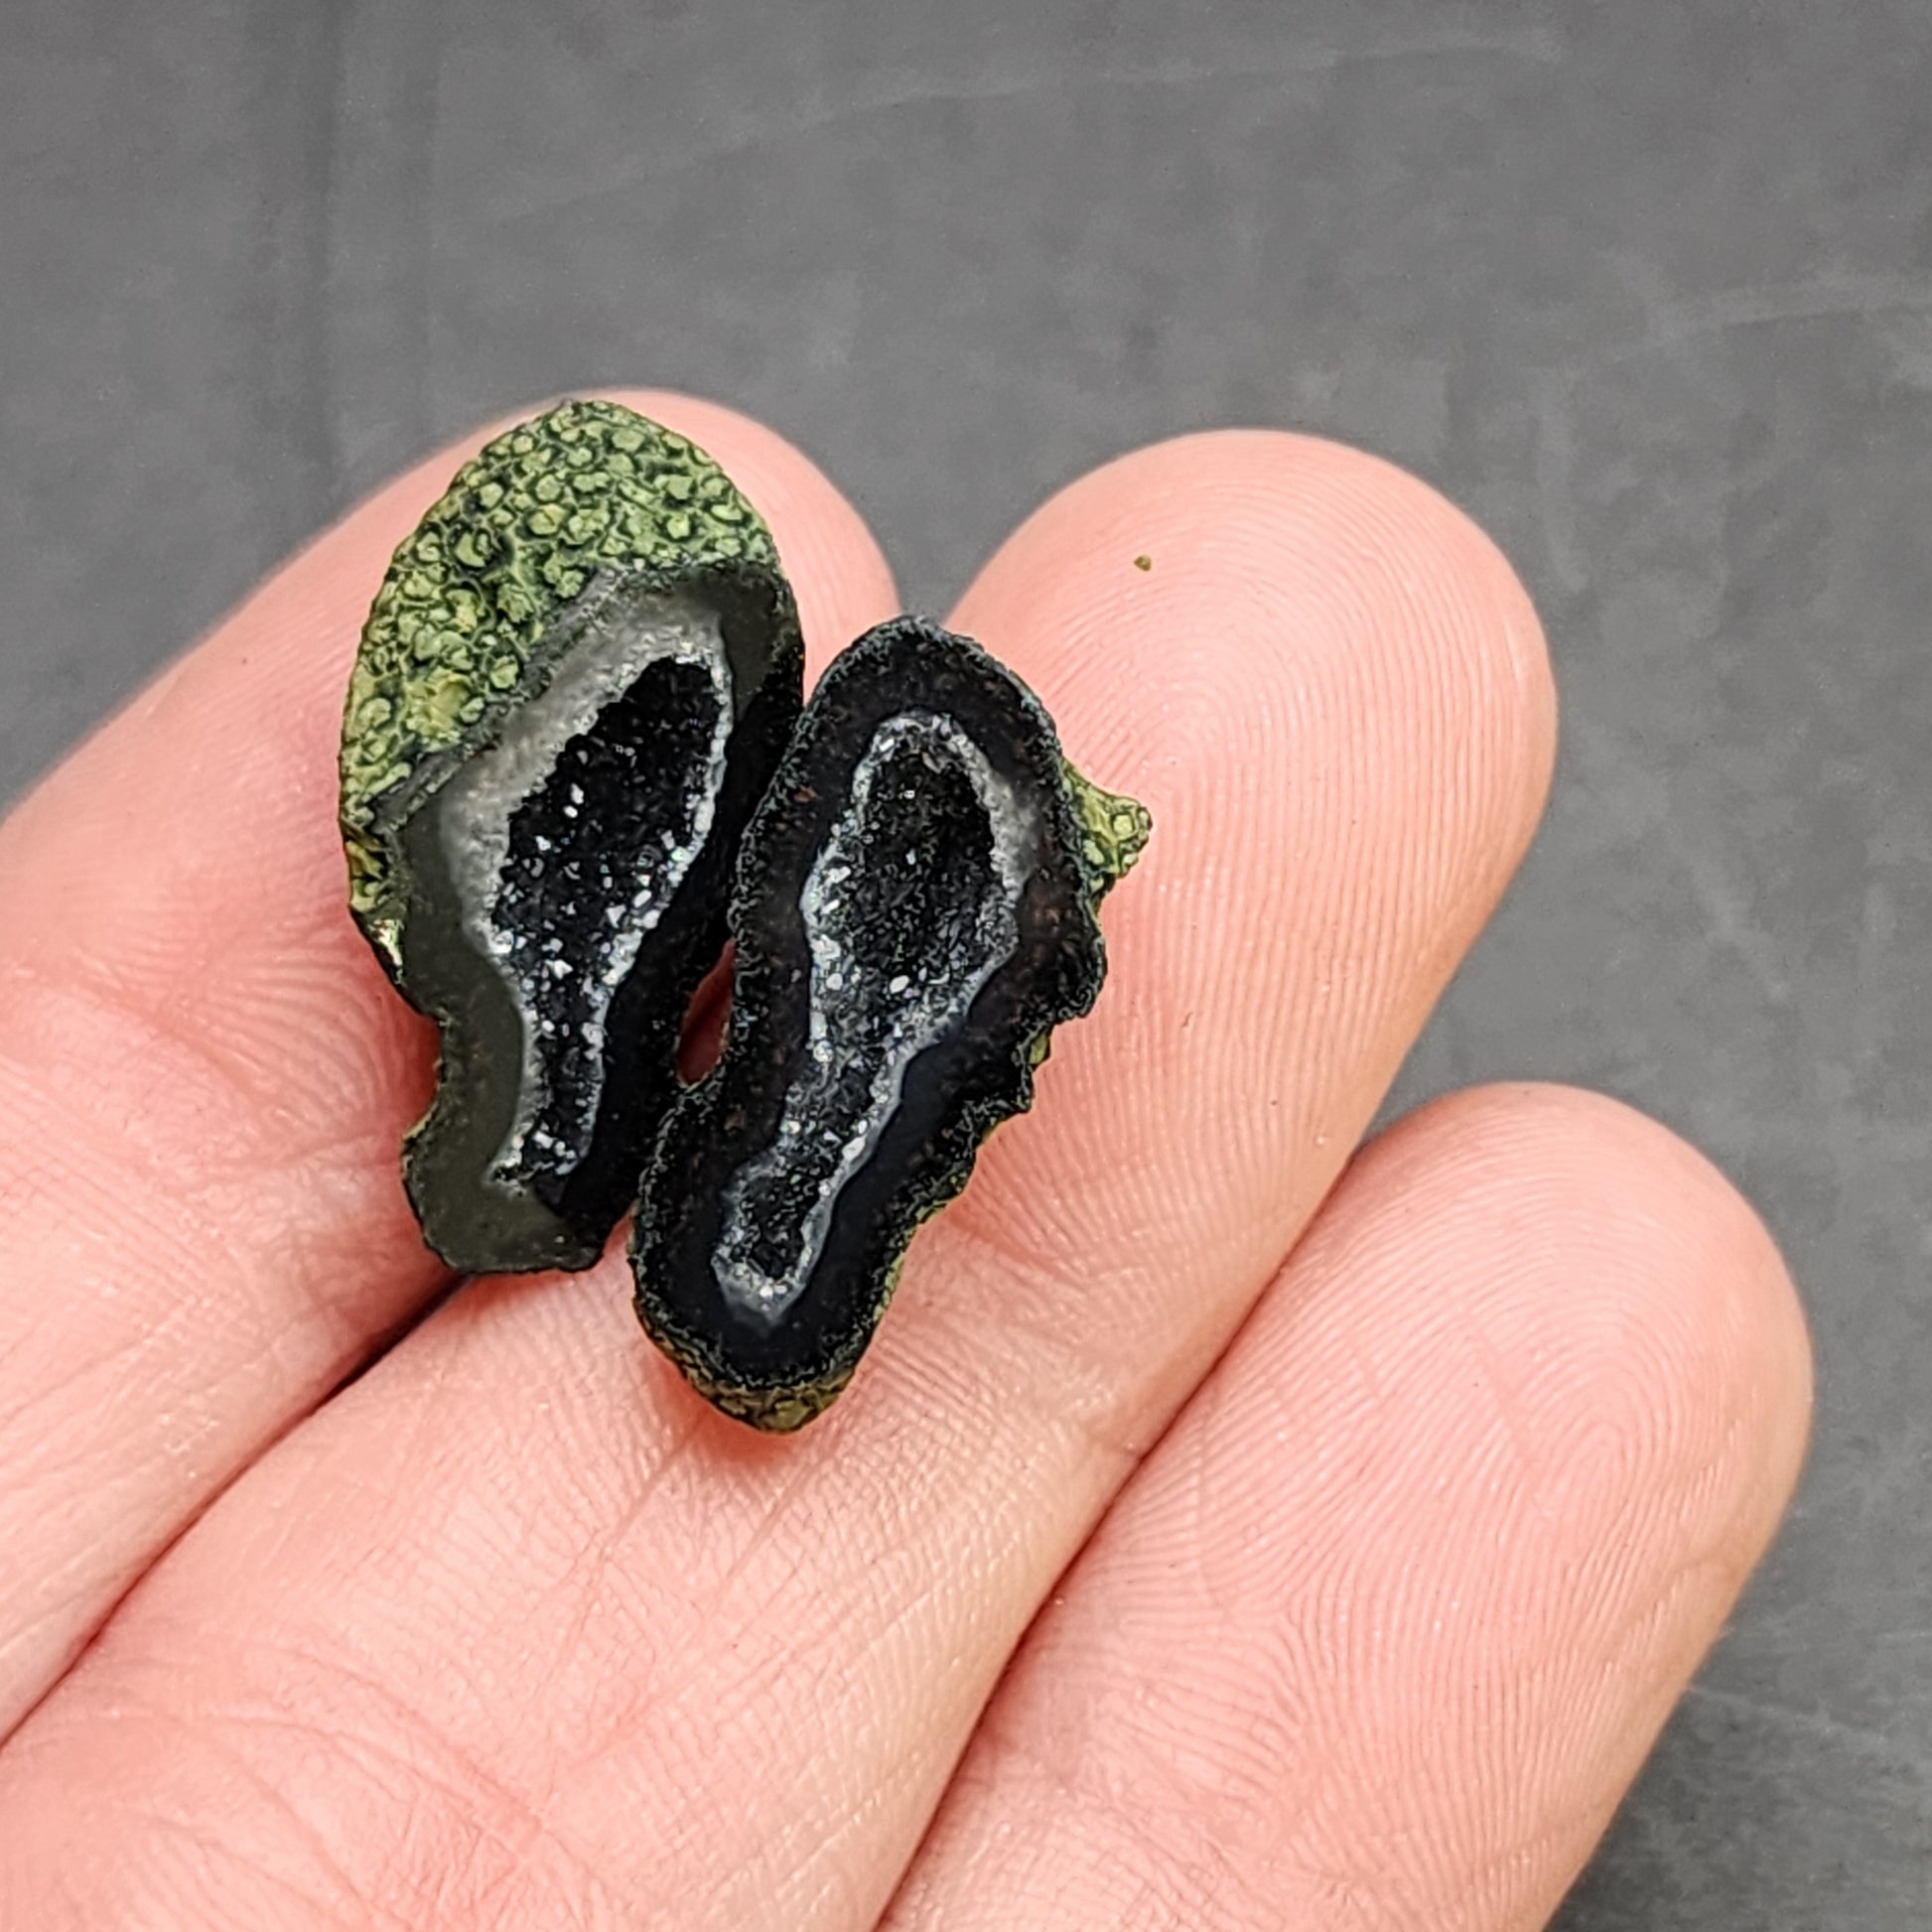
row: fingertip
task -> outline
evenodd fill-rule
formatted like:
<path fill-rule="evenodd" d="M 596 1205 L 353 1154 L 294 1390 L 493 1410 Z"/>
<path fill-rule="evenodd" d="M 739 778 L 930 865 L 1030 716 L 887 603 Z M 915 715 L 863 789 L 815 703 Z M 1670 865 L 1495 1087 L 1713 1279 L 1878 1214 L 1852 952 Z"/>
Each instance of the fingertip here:
<path fill-rule="evenodd" d="M 717 462 L 767 522 L 797 599 L 812 669 L 897 607 L 893 575 L 877 540 L 849 499 L 799 447 L 757 419 L 716 400 L 677 391 L 622 387 L 589 391 L 684 434 Z M 390 553 L 461 465 L 497 434 L 563 400 L 552 396 L 492 419 L 382 486 L 289 567 L 304 577 L 303 595 L 321 598 L 351 615 L 357 629 Z"/>
<path fill-rule="evenodd" d="M 954 618 L 1040 692 L 1072 759 L 1095 782 L 1140 797 L 1155 821 L 1145 859 L 1105 907 L 1111 981 L 1093 1016 L 1056 1047 L 1035 1117 L 990 1144 L 959 1219 L 1027 1218 L 1083 1257 L 1129 1249 L 1156 1271 L 1185 1264 L 1205 1225 L 1226 1278 L 1251 1284 L 1274 1263 L 1361 1128 L 1452 967 L 1487 916 L 1533 833 L 1547 789 L 1555 733 L 1548 656 L 1529 598 L 1490 540 L 1429 485 L 1373 456 L 1287 431 L 1198 432 L 1127 454 L 1068 484 L 1008 538 L 966 594 Z M 1310 1189 L 1291 1201 L 1279 1184 L 1290 1172 Z"/>
<path fill-rule="evenodd" d="M 1479 701 L 1532 821 L 1546 791 L 1555 745 L 1555 693 L 1547 645 L 1531 600 L 1510 564 L 1482 528 L 1428 483 L 1377 456 L 1325 439 L 1276 429 L 1230 428 L 1190 433 L 1130 451 L 1064 485 L 1012 534 L 961 601 L 957 621 L 969 631 L 1025 633 L 1028 672 L 1049 695 L 1065 684 L 1076 718 L 1117 657 L 1115 637 L 1154 635 L 1175 650 L 1213 648 L 1218 627 L 1239 633 L 1258 690 L 1280 656 L 1310 673 L 1324 645 L 1356 660 L 1393 645 L 1396 678 L 1417 655 L 1467 664 L 1480 678 Z M 1059 621 L 1041 623 L 1034 609 L 1044 593 Z"/>
<path fill-rule="evenodd" d="M 1433 1100 L 1399 1123 L 1361 1158 L 1363 1173 L 1391 1201 L 1403 1198 L 1406 1173 L 1444 1173 L 1451 1149 L 1461 1214 L 1486 1219 L 1528 1269 L 1540 1253 L 1554 1270 L 1541 1306 L 1579 1348 L 1580 1398 L 1602 1414 L 1622 1413 L 1629 1440 L 1730 1467 L 1737 1480 L 1730 1540 L 1740 1578 L 1763 1553 L 1796 1484 L 1809 1436 L 1814 1377 L 1811 1339 L 1799 1291 L 1762 1216 L 1712 1160 L 1660 1122 L 1612 1096 L 1556 1083 L 1495 1083 Z M 1586 1306 L 1565 1305 L 1560 1280 L 1588 1288 Z M 1631 1349 L 1643 1366 L 1630 1374 Z"/>

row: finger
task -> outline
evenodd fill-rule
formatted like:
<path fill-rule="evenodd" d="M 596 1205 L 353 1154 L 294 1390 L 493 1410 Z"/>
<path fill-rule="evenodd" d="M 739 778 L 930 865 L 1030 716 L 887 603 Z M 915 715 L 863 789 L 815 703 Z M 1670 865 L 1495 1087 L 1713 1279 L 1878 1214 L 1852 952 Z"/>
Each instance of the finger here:
<path fill-rule="evenodd" d="M 159 1570 L 0 1763 L 0 1829 L 22 1911 L 56 1896 L 108 1923 L 192 1883 L 231 1918 L 299 1926 L 353 1912 L 520 1927 L 672 1900 L 685 1924 L 864 1926 L 881 1907 L 1012 1644 L 1125 1473 L 1273 1273 L 1529 834 L 1548 767 L 1550 716 L 1540 641 L 1519 588 L 1477 532 L 1418 483 L 1367 458 L 1290 437 L 1195 437 L 1113 464 L 1046 507 L 991 563 L 960 618 L 1048 697 L 1083 767 L 1147 797 L 1158 827 L 1147 858 L 1106 906 L 1113 978 L 1092 1019 L 1057 1039 L 1032 1114 L 1002 1130 L 965 1198 L 920 1234 L 883 1336 L 843 1402 L 800 1439 L 758 1442 L 702 1409 L 629 1327 L 620 1270 L 537 1294 L 485 1283 L 452 1304 L 249 1475 Z M 79 1797 L 125 1852 L 113 1870 L 87 1868 L 69 1809 Z"/>
<path fill-rule="evenodd" d="M 1748 1208 L 1701 1159 L 1656 1126 L 1604 1100 L 1560 1089 L 1486 1089 L 1435 1105 L 1386 1136 L 1348 1173 L 1246 1328 L 1063 1581 L 999 1692 L 890 1923 L 897 1930 L 1068 1932 L 1170 1924 L 1209 1932 L 1338 1923 L 1493 1931 L 1542 1925 L 1585 1858 L 1770 1535 L 1795 1479 L 1808 1421 L 1808 1358 L 1802 1316 L 1775 1250 Z"/>
<path fill-rule="evenodd" d="M 390 550 L 446 483 L 468 444 L 404 476 L 300 557 L 47 781 L 0 831 L 0 1734 L 47 1686 L 141 1568 L 225 1481 L 438 1287 L 442 1271 L 424 1249 L 397 1182 L 398 1138 L 425 1105 L 434 1042 L 386 984 L 349 920 L 335 819 L 336 750 L 349 657 Z M 797 452 L 742 417 L 684 397 L 636 397 L 709 446 L 769 517 L 797 583 L 806 630 L 821 653 L 892 608 L 890 576 L 853 511 Z"/>

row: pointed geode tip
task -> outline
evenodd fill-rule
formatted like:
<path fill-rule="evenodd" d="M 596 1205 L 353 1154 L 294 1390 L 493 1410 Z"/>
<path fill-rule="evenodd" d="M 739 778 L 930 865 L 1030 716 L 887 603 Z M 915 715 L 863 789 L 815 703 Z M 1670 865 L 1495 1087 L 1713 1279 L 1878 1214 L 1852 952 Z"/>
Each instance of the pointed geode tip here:
<path fill-rule="evenodd" d="M 1087 871 L 1096 903 L 1135 866 L 1151 838 L 1153 821 L 1148 808 L 1130 795 L 1108 791 L 1084 777 L 1072 763 L 1063 758 L 1062 768 L 1080 834 L 1082 862 Z"/>

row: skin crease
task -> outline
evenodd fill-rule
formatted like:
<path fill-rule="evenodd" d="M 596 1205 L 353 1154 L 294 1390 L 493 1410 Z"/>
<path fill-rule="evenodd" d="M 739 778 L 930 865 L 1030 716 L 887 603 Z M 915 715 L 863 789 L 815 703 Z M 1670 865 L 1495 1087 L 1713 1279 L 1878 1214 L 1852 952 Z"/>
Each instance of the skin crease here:
<path fill-rule="evenodd" d="M 1082 769 L 1148 800 L 1156 840 L 1105 911 L 1113 977 L 1092 1018 L 1058 1035 L 1033 1112 L 995 1135 L 965 1195 L 914 1242 L 897 1304 L 847 1397 L 800 1439 L 759 1442 L 698 1406 L 629 1320 L 624 1268 L 469 1287 L 328 1397 L 446 1286 L 416 1248 L 395 1176 L 395 1139 L 423 1102 L 429 1047 L 348 925 L 332 826 L 334 738 L 353 635 L 383 560 L 462 454 L 436 458 L 325 537 L 39 790 L 0 833 L 0 1684 L 20 1725 L 0 1752 L 0 1923 L 37 1927 L 672 1927 L 1536 1925 L 1577 1866 L 1774 1524 L 1795 1472 L 1809 1400 L 1803 1328 L 1787 1279 L 1747 1207 L 1687 1149 L 1612 1104 L 1545 1089 L 1481 1091 L 1429 1109 L 1343 1168 L 1397 1062 L 1521 854 L 1548 780 L 1553 708 L 1534 615 L 1494 549 L 1426 487 L 1368 457 L 1278 433 L 1230 432 L 1141 451 L 1070 486 L 1004 545 L 952 619 L 1035 685 Z M 623 396 L 705 444 L 767 515 L 799 593 L 812 667 L 894 605 L 886 570 L 843 499 L 767 432 L 690 398 Z"/>
<path fill-rule="evenodd" d="M 1610 1101 L 1552 1087 L 1491 1087 L 1437 1101 L 1384 1136 L 1353 1167 L 1225 1357 L 1137 1475 L 1035 1626 L 980 1727 L 890 1925 L 896 1932 L 1310 1926 L 1538 1927 L 1562 1896 L 1774 1525 L 1800 1460 L 1809 1364 L 1774 1248 L 1720 1174 L 1660 1128 Z"/>

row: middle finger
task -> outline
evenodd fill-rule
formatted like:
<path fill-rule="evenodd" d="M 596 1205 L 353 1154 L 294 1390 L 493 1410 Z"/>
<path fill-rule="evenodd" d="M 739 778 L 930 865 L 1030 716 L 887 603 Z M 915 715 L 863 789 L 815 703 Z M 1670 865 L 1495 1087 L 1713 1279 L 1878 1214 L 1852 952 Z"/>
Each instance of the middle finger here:
<path fill-rule="evenodd" d="M 1226 1340 L 1326 1187 L 1530 833 L 1547 774 L 1552 718 L 1540 638 L 1518 586 L 1481 536 L 1422 486 L 1370 459 L 1296 438 L 1246 433 L 1189 439 L 1113 464 L 1043 508 L 993 561 L 956 619 L 1040 690 L 1083 770 L 1147 799 L 1157 826 L 1146 861 L 1105 907 L 1114 976 L 1092 1020 L 1059 1035 L 1034 1110 L 990 1143 L 968 1194 L 917 1239 L 893 1316 L 844 1401 L 798 1440 L 755 1441 L 708 1413 L 627 1326 L 621 1266 L 569 1283 L 484 1283 L 456 1301 L 243 1480 L 158 1570 L 0 1762 L 0 1843 L 24 1848 L 0 1899 L 35 1903 L 58 1868 L 75 1923 L 105 1923 L 182 1885 L 238 1923 L 333 1924 L 345 1910 L 503 1926 L 601 1921 L 623 1901 L 675 1899 L 680 1924 L 865 1926 L 883 1905 L 1019 1632 L 1133 1463 Z M 127 1850 L 110 1871 L 85 1856 L 104 1830 Z"/>

